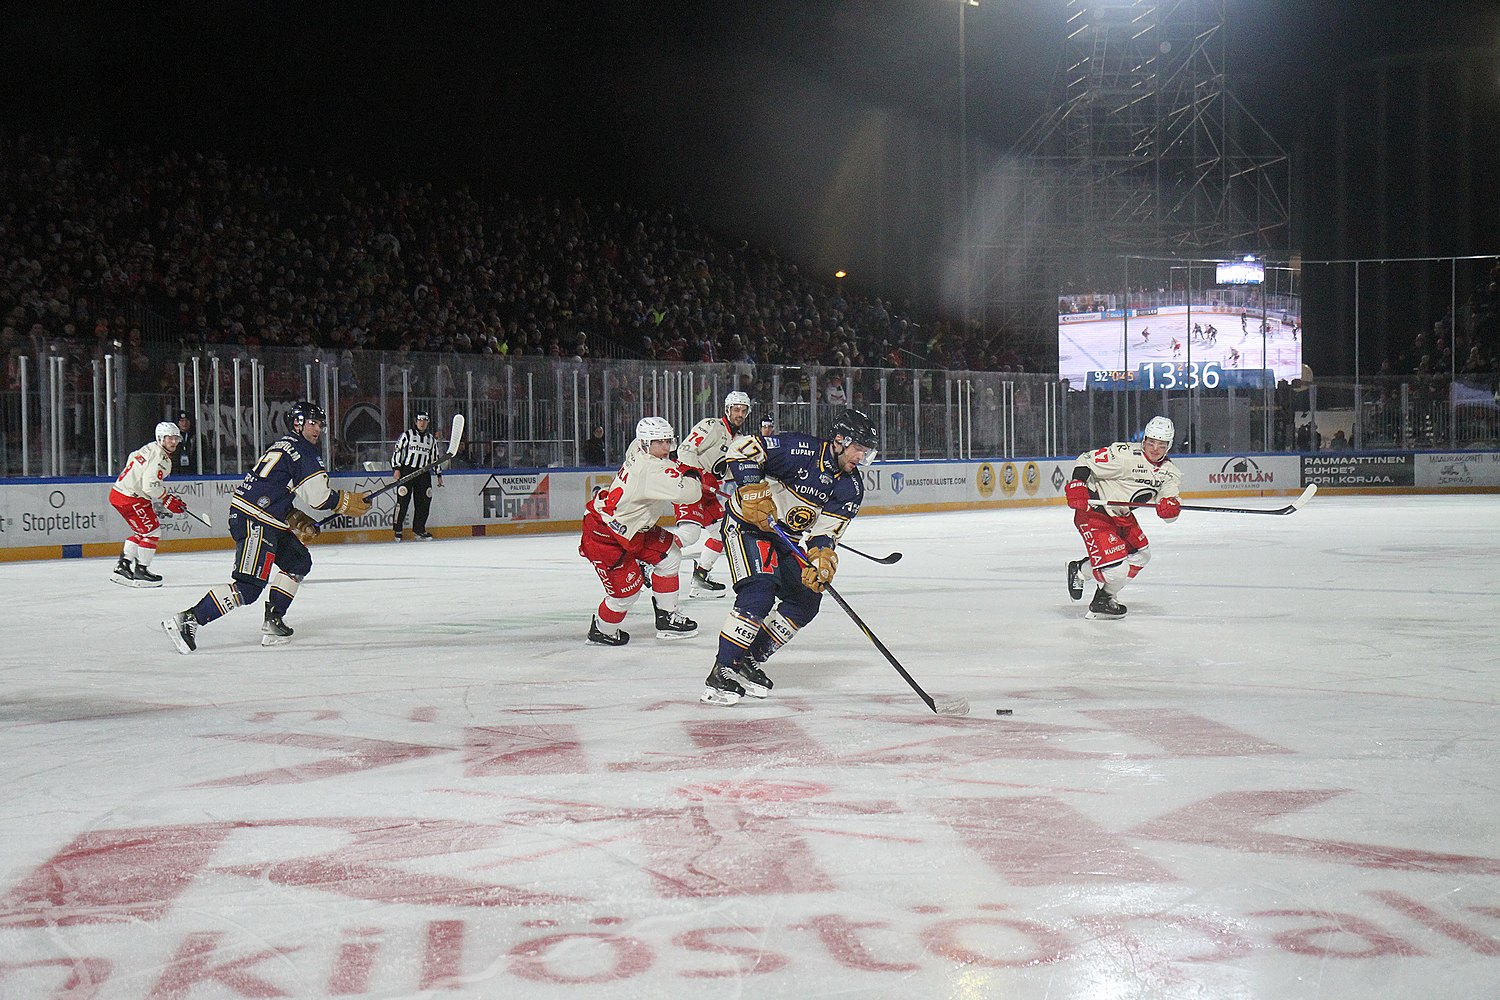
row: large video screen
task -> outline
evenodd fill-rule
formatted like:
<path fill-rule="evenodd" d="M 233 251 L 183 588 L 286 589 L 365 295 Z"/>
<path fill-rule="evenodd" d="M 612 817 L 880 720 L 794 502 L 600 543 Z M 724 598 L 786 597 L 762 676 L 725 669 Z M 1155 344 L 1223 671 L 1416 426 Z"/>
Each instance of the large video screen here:
<path fill-rule="evenodd" d="M 1220 262 L 1216 264 L 1215 283 L 1221 285 L 1239 285 L 1262 284 L 1264 280 L 1264 264 L 1260 261 L 1252 259 L 1248 260 Z"/>
<path fill-rule="evenodd" d="M 1119 292 L 1059 296 L 1058 335 L 1058 372 L 1075 387 L 1151 390 L 1241 388 L 1257 387 L 1300 378 L 1302 369 L 1301 297 L 1264 291 L 1262 285 L 1233 285 L 1194 292 L 1191 305 L 1180 292 L 1133 293 L 1128 307 Z"/>

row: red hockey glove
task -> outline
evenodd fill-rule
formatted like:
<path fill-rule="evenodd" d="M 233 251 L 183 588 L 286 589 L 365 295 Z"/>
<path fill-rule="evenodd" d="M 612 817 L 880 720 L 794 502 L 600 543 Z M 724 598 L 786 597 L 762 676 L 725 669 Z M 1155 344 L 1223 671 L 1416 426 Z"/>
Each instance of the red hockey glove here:
<path fill-rule="evenodd" d="M 701 479 L 702 474 L 702 470 L 682 463 L 677 463 L 677 471 L 683 476 L 695 479 Z"/>
<path fill-rule="evenodd" d="M 1074 479 L 1065 484 L 1064 491 L 1067 501 L 1067 506 L 1078 511 L 1085 511 L 1089 509 L 1090 496 L 1087 485 L 1082 480 Z"/>
<path fill-rule="evenodd" d="M 703 471 L 701 475 L 701 480 L 705 496 L 710 494 L 716 492 L 721 482 L 720 478 L 708 471 Z"/>
<path fill-rule="evenodd" d="M 1175 520 L 1180 515 L 1181 507 L 1180 501 L 1175 495 L 1159 498 L 1156 505 L 1156 512 L 1159 518 L 1165 521 Z"/>
<path fill-rule="evenodd" d="M 162 504 L 164 509 L 173 514 L 179 514 L 183 513 L 188 509 L 186 504 L 179 496 L 168 493 L 163 495 Z"/>

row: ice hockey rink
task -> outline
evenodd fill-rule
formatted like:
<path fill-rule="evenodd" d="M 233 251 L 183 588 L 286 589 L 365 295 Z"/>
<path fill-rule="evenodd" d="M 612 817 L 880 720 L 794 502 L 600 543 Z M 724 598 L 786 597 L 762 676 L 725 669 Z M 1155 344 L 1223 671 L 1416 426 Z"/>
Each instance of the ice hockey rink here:
<path fill-rule="evenodd" d="M 770 699 L 714 709 L 696 701 L 728 600 L 689 602 L 698 637 L 659 643 L 638 604 L 627 648 L 591 648 L 583 640 L 600 585 L 569 535 L 314 547 L 316 565 L 289 615 L 293 645 L 259 648 L 259 609 L 244 609 L 202 631 L 198 653 L 180 657 L 155 623 L 227 577 L 228 551 L 161 555 L 162 590 L 111 587 L 112 559 L 0 565 L 6 613 L 0 728 L 0 996 L 10 1000 L 599 997 L 1204 998 L 1491 998 L 1500 994 L 1499 498 L 1322 496 L 1287 517 L 1186 513 L 1172 526 L 1144 517 L 1155 561 L 1121 596 L 1130 614 L 1119 622 L 1085 621 L 1064 590 L 1064 562 L 1082 549 L 1063 508 L 859 518 L 845 540 L 873 554 L 905 553 L 895 566 L 843 555 L 836 586 L 930 693 L 969 700 L 968 718 L 933 716 L 835 603 L 769 665 L 777 686 Z"/>
<path fill-rule="evenodd" d="M 1226 371 L 1272 368 L 1278 381 L 1301 378 L 1301 338 L 1276 315 L 1269 316 L 1266 336 L 1262 339 L 1259 313 L 1250 316 L 1243 332 L 1237 315 L 1213 312 L 1193 312 L 1192 322 L 1217 327 L 1217 335 L 1211 342 L 1193 338 L 1187 313 L 1167 313 L 1130 319 L 1128 329 L 1122 332 L 1122 318 L 1059 324 L 1059 370 L 1062 377 L 1082 386 L 1089 371 L 1135 371 L 1143 363 L 1175 363 L 1216 364 Z"/>

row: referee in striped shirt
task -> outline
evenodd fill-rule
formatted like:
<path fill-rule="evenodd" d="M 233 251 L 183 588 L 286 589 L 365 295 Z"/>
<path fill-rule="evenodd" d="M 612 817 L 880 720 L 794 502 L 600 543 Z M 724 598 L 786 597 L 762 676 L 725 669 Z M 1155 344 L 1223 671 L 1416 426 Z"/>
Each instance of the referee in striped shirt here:
<path fill-rule="evenodd" d="M 416 474 L 435 458 L 436 439 L 430 428 L 430 414 L 419 411 L 415 416 L 412 427 L 403 432 L 396 444 L 392 459 L 393 472 L 400 485 L 397 489 L 398 500 L 393 523 L 394 541 L 403 541 L 403 530 L 408 508 L 415 497 L 413 520 L 414 537 L 419 540 L 428 540 L 432 538 L 426 527 L 432 496 L 432 474 L 428 472 Z M 441 485 L 440 473 L 437 485 Z"/>

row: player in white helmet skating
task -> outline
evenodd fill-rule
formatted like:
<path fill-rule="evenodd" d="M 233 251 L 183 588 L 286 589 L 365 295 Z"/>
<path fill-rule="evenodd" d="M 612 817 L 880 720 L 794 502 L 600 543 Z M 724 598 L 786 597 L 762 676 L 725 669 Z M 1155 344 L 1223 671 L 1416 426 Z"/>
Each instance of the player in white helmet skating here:
<path fill-rule="evenodd" d="M 682 465 L 699 470 L 703 489 L 702 498 L 695 503 L 675 505 L 676 532 L 685 550 L 691 548 L 703 535 L 703 543 L 692 574 L 691 596 L 723 597 L 726 589 L 724 584 L 712 580 L 709 574 L 724 549 L 721 531 L 724 508 L 718 489 L 725 474 L 724 465 L 730 442 L 741 434 L 753 404 L 747 393 L 735 389 L 725 396 L 722 416 L 706 418 L 696 423 L 678 447 L 678 460 Z"/>
<path fill-rule="evenodd" d="M 179 496 L 166 492 L 164 482 L 174 466 L 173 457 L 181 441 L 182 433 L 176 422 L 162 421 L 155 426 L 155 438 L 131 454 L 109 494 L 110 502 L 131 529 L 110 580 L 120 585 L 139 588 L 161 587 L 163 578 L 149 569 L 159 544 L 160 526 L 157 507 L 173 515 L 185 512 L 187 507 Z"/>

